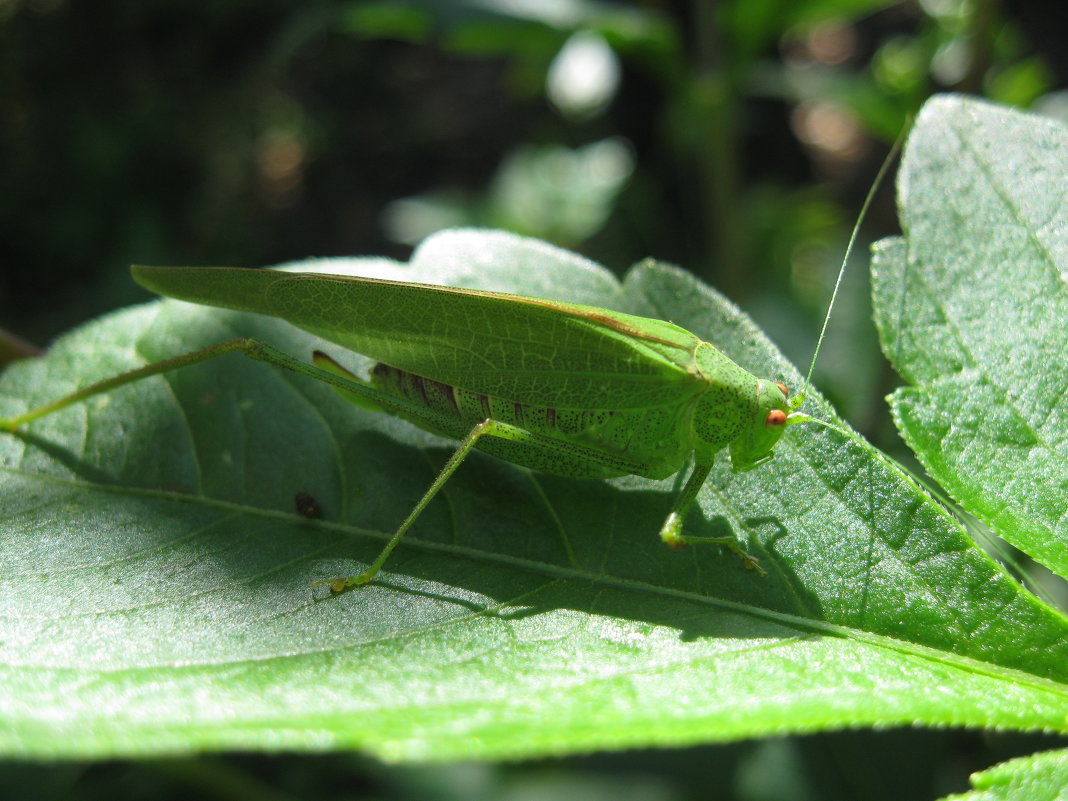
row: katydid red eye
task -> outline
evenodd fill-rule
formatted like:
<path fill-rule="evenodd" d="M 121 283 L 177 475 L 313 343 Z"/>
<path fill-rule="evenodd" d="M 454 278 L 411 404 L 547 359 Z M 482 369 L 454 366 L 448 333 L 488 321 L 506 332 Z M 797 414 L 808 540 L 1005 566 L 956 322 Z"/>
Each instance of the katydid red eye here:
<path fill-rule="evenodd" d="M 787 387 L 784 383 L 780 382 L 775 382 L 775 384 L 782 392 L 785 397 L 789 398 L 789 392 Z"/>
<path fill-rule="evenodd" d="M 764 423 L 768 426 L 780 426 L 786 424 L 787 416 L 783 410 L 773 409 L 768 414 Z"/>

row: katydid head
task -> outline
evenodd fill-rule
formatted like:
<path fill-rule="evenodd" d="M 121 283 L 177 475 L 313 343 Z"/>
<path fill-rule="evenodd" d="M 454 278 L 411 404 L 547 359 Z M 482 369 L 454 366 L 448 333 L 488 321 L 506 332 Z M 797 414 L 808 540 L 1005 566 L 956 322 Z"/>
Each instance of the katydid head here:
<path fill-rule="evenodd" d="M 772 458 L 774 448 L 788 424 L 791 409 L 788 398 L 788 389 L 784 384 L 763 379 L 758 379 L 756 387 L 756 403 L 754 407 L 753 417 L 740 435 L 731 442 L 730 449 L 732 468 L 736 471 L 746 471 L 754 468 Z"/>

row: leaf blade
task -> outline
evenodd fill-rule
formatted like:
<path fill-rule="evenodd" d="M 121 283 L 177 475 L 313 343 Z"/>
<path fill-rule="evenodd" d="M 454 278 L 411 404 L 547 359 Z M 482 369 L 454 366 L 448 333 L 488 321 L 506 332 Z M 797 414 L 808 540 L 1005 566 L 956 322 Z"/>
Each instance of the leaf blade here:
<path fill-rule="evenodd" d="M 898 371 L 914 385 L 895 392 L 890 401 L 899 430 L 929 471 L 963 507 L 1018 547 L 1062 576 L 1068 575 L 1068 400 L 1059 366 L 1068 363 L 1068 249 L 1061 203 L 1063 181 L 1068 180 L 1068 132 L 1054 123 L 951 96 L 932 102 L 921 116 L 906 151 L 901 180 L 902 220 L 907 239 L 877 247 L 873 269 L 876 315 L 885 352 Z"/>
<path fill-rule="evenodd" d="M 26 756 L 142 754 L 220 748 L 361 748 L 386 759 L 504 758 L 614 747 L 691 743 L 871 723 L 920 723 L 1055 729 L 1063 725 L 1068 626 L 977 551 L 954 522 L 862 443 L 819 428 L 792 427 L 772 464 L 736 477 L 721 462 L 702 492 L 696 526 L 709 534 L 732 530 L 747 538 L 771 574 L 761 580 L 715 550 L 671 552 L 654 535 L 674 490 L 671 481 L 574 481 L 534 474 L 482 456 L 465 464 L 372 586 L 334 598 L 313 596 L 310 580 L 359 570 L 427 484 L 448 446 L 398 421 L 352 408 L 325 386 L 230 357 L 210 369 L 191 368 L 33 425 L 27 439 L 0 438 L 4 519 L 0 551 L 0 681 L 16 704 L 1 710 L 0 747 Z M 99 322 L 40 362 L 5 374 L 0 403 L 20 404 L 71 376 L 103 342 L 138 341 L 95 367 L 107 371 L 237 334 L 252 335 L 295 354 L 311 352 L 317 340 L 274 321 L 165 302 Z M 796 373 L 738 310 L 676 269 L 650 262 L 630 272 L 622 285 L 592 277 L 582 291 L 627 311 L 669 317 L 720 345 L 744 366 L 792 380 Z M 468 270 L 472 250 L 507 254 L 507 238 L 465 232 L 439 235 L 426 246 Z M 533 280 L 565 286 L 566 261 L 545 260 L 542 271 L 484 273 L 485 285 Z M 420 269 L 356 261 L 335 268 L 427 279 Z M 299 517 L 293 501 L 297 491 L 311 492 L 324 512 L 321 521 Z M 156 449 L 155 465 L 117 457 L 141 442 Z M 513 239 L 517 263 L 539 246 Z M 815 410 L 832 414 L 814 394 Z"/>

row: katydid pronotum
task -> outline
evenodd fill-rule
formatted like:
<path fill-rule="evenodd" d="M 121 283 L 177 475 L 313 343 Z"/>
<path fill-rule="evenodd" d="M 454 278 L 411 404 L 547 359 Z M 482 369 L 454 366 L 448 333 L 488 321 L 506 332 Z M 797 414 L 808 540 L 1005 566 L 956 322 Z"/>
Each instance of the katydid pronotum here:
<path fill-rule="evenodd" d="M 693 470 L 672 505 L 659 534 L 664 543 L 675 548 L 704 543 L 720 544 L 737 554 L 748 568 L 764 572 L 734 537 L 696 537 L 683 534 L 683 524 L 720 450 L 728 449 L 733 471 L 747 471 L 768 461 L 787 426 L 801 422 L 820 422 L 800 411 L 859 223 L 859 219 L 846 251 L 804 387 L 793 399 L 784 384 L 753 376 L 708 342 L 672 323 L 581 305 L 500 293 L 364 278 L 227 268 L 131 268 L 136 282 L 162 295 L 207 305 L 278 317 L 325 340 L 377 360 L 368 380 L 355 376 L 325 354 L 316 352 L 310 365 L 251 338 L 231 340 L 145 366 L 96 383 L 50 403 L 0 420 L 0 430 L 10 431 L 90 397 L 138 380 L 233 352 L 325 382 L 362 407 L 395 415 L 429 431 L 461 442 L 438 475 L 371 564 L 358 575 L 324 581 L 335 591 L 371 582 L 418 516 L 475 447 L 501 458 L 540 471 L 576 478 L 609 478 L 631 474 L 660 480 L 679 472 L 693 456 Z M 888 157 L 861 210 L 861 220 L 890 161 Z"/>

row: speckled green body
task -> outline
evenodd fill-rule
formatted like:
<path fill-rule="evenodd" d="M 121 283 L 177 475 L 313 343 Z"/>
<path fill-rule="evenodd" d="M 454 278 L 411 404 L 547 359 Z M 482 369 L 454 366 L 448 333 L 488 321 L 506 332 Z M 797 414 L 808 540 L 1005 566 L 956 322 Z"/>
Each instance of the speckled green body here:
<path fill-rule="evenodd" d="M 399 415 L 425 429 L 453 439 L 462 439 L 474 425 L 488 419 L 506 422 L 529 431 L 565 441 L 596 454 L 596 458 L 582 458 L 580 449 L 572 459 L 527 443 L 498 438 L 482 438 L 476 447 L 497 457 L 544 472 L 580 478 L 607 478 L 630 474 L 661 480 L 679 471 L 690 454 L 698 450 L 710 457 L 742 435 L 746 422 L 760 415 L 756 385 L 757 379 L 707 343 L 700 342 L 695 356 L 696 380 L 707 385 L 703 392 L 681 400 L 666 396 L 661 403 L 641 408 L 578 409 L 535 405 L 453 386 L 381 363 L 372 370 L 370 385 L 383 392 L 406 400 L 434 413 L 433 423 L 424 416 Z"/>

